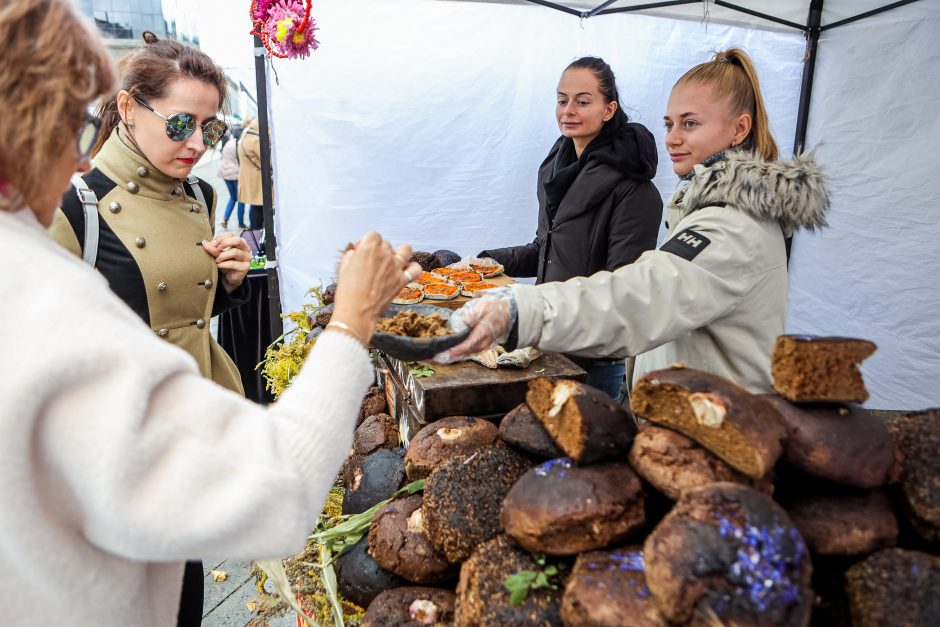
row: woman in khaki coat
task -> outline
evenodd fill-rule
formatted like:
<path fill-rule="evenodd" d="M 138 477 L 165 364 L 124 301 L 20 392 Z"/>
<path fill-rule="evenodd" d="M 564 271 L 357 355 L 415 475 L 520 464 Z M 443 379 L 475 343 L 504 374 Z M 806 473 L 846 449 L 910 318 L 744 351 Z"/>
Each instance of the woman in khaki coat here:
<path fill-rule="evenodd" d="M 239 139 L 238 152 L 240 168 L 238 177 L 239 193 L 239 201 L 250 205 L 249 224 L 251 229 L 260 229 L 264 227 L 263 220 L 263 201 L 261 177 L 261 163 L 259 125 L 257 119 L 253 119 L 248 123 Z"/>
<path fill-rule="evenodd" d="M 211 185 L 190 175 L 195 164 L 225 133 L 225 125 L 216 115 L 225 103 L 225 81 L 223 72 L 206 54 L 171 40 L 159 40 L 151 32 L 144 32 L 145 44 L 120 61 L 121 89 L 100 105 L 101 133 L 93 151 L 92 171 L 84 175 L 82 184 L 95 193 L 97 201 L 98 237 L 97 250 L 85 251 L 85 209 L 74 186 L 67 194 L 51 228 L 52 236 L 78 256 L 94 253 L 93 263 L 115 291 L 150 326 L 156 335 L 192 354 L 204 375 L 229 389 L 243 394 L 240 376 L 231 358 L 212 337 L 208 326 L 211 317 L 249 300 L 248 284 L 244 281 L 252 257 L 246 241 L 231 233 L 212 235 L 217 197 Z"/>

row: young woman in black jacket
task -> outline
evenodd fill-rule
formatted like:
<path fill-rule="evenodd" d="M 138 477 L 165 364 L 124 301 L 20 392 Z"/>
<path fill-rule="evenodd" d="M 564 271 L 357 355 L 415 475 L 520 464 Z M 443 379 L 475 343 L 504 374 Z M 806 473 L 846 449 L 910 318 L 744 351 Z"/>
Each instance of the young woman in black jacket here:
<path fill-rule="evenodd" d="M 631 122 L 620 106 L 614 75 L 609 65 L 600 58 L 584 57 L 573 62 L 563 72 L 557 88 L 556 118 L 562 135 L 555 143 L 539 169 L 537 191 L 539 206 L 538 226 L 535 238 L 530 244 L 482 251 L 479 257 L 490 257 L 504 265 L 508 276 L 535 277 L 537 283 L 562 281 L 579 276 L 589 276 L 599 271 L 612 271 L 637 259 L 643 252 L 655 248 L 663 207 L 661 196 L 651 181 L 655 174 L 658 160 L 655 139 L 645 126 Z M 577 362 L 588 371 L 588 383 L 616 397 L 624 377 L 624 359 L 593 359 L 576 358 Z"/>

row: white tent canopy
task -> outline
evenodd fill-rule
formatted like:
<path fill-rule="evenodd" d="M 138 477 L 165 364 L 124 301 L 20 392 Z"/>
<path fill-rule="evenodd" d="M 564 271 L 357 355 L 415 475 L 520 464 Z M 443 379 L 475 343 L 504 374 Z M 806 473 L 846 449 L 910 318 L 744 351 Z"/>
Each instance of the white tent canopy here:
<path fill-rule="evenodd" d="M 812 0 L 707 0 L 571 0 L 449 0 L 447 1 L 516 4 L 540 4 L 587 17 L 599 17 L 619 12 L 633 12 L 677 19 L 696 20 L 707 19 L 746 27 L 773 28 L 775 23 L 780 27 L 807 26 Z M 820 14 L 820 25 L 823 29 L 840 25 L 844 21 L 888 7 L 894 8 L 898 5 L 918 1 L 910 0 L 902 2 L 887 0 L 824 0 Z"/>
<path fill-rule="evenodd" d="M 462 254 L 531 241 L 536 225 L 535 172 L 558 133 L 554 123 L 554 89 L 562 69 L 577 56 L 603 56 L 615 70 L 627 113 L 653 131 L 662 147 L 662 114 L 671 85 L 689 67 L 708 58 L 713 50 L 740 44 L 752 54 L 762 78 L 772 125 L 784 155 L 792 150 L 806 45 L 803 31 L 710 3 L 706 22 L 701 3 L 582 18 L 530 2 L 484 2 L 461 0 L 321 0 L 314 6 L 322 48 L 306 61 L 276 63 L 279 83 L 271 85 L 279 272 L 284 311 L 300 308 L 307 288 L 331 280 L 340 248 L 370 228 L 426 251 L 446 247 Z M 825 0 L 807 141 L 832 179 L 833 203 L 830 229 L 794 239 L 788 331 L 870 338 L 881 348 L 862 368 L 872 396 L 868 406 L 893 409 L 940 406 L 940 323 L 935 313 L 940 293 L 940 255 L 932 244 L 940 238 L 940 199 L 930 175 L 938 173 L 933 151 L 940 142 L 940 84 L 938 80 L 940 3 L 920 1 L 828 30 L 825 26 L 885 4 L 874 0 Z M 737 0 L 733 4 L 804 25 L 810 1 Z M 678 183 L 666 158 L 662 159 L 655 181 L 665 199 Z M 602 3 L 567 0 L 555 3 L 584 12 Z M 617 1 L 606 10 L 648 3 Z"/>

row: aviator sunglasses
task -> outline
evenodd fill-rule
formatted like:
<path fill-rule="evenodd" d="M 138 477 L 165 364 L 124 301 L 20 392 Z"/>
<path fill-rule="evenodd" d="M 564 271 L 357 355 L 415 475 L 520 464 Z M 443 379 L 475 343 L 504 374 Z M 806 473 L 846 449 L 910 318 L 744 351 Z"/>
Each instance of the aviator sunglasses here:
<path fill-rule="evenodd" d="M 149 104 L 139 96 L 133 96 L 136 102 L 162 119 L 166 122 L 166 134 L 173 142 L 180 142 L 190 138 L 197 127 L 202 127 L 203 140 L 206 146 L 212 148 L 217 144 L 228 129 L 228 125 L 220 119 L 214 119 L 202 124 L 197 123 L 193 115 L 185 113 L 178 113 L 167 117 L 159 113 Z"/>
<path fill-rule="evenodd" d="M 88 158 L 98 138 L 101 127 L 101 119 L 90 115 L 86 115 L 85 121 L 80 128 L 77 135 L 77 140 L 79 152 L 82 159 Z"/>

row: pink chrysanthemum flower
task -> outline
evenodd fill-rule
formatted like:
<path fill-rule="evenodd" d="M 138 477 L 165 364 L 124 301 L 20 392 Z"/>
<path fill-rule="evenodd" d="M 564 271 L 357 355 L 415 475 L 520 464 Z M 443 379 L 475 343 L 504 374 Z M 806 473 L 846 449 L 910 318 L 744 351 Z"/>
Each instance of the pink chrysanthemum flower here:
<path fill-rule="evenodd" d="M 298 28 L 302 24 L 305 11 L 304 3 L 298 0 L 272 0 L 266 16 L 264 27 L 269 36 L 272 47 L 289 58 L 304 58 L 319 46 L 314 33 L 317 28 L 312 17 L 308 20 L 302 31 Z"/>

